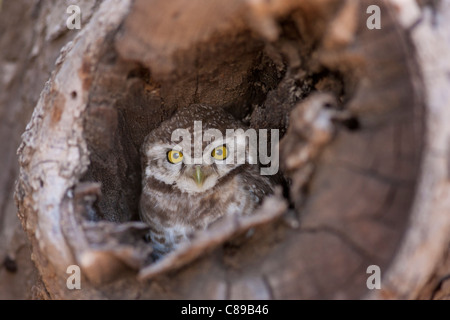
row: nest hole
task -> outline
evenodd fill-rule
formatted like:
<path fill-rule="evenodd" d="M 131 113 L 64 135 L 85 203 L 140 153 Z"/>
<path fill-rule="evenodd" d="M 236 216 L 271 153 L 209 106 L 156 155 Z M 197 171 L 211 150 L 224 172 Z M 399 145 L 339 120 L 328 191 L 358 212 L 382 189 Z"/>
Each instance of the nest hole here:
<path fill-rule="evenodd" d="M 398 66 L 398 61 L 376 60 L 379 52 L 390 50 L 369 48 L 377 54 L 370 55 L 362 72 L 361 60 L 351 60 L 345 53 L 330 61 L 322 44 L 327 24 L 309 20 L 306 12 L 296 11 L 276 21 L 281 31 L 276 41 L 269 42 L 251 30 L 216 36 L 205 42 L 175 54 L 172 61 L 175 66 L 170 74 L 153 74 L 151 69 L 143 63 L 124 59 L 116 51 L 113 44 L 105 46 L 104 54 L 96 70 L 89 94 L 89 103 L 84 118 L 84 133 L 90 153 L 90 165 L 82 181 L 101 182 L 101 196 L 93 219 L 120 222 L 139 220 L 138 205 L 141 189 L 141 173 L 140 148 L 146 135 L 181 108 L 200 103 L 224 109 L 254 129 L 279 129 L 281 139 L 286 135 L 292 110 L 314 92 L 329 92 L 336 97 L 339 105 L 354 110 L 352 116 L 340 122 L 335 140 L 316 159 L 317 172 L 311 182 L 300 185 L 295 182 L 302 178 L 293 173 L 281 184 L 290 203 L 290 210 L 297 219 L 302 211 L 300 230 L 282 222 L 263 227 L 264 232 L 255 234 L 247 246 L 236 248 L 232 244 L 225 250 L 222 264 L 231 280 L 239 279 L 241 273 L 261 275 L 268 284 L 273 295 L 278 298 L 335 297 L 336 292 L 347 297 L 358 297 L 365 289 L 365 266 L 371 264 L 388 265 L 403 232 L 415 186 L 419 160 L 418 154 L 413 155 L 414 160 L 404 167 L 398 153 L 409 155 L 420 143 L 407 138 L 417 127 L 407 125 L 408 119 L 417 124 L 414 111 L 405 108 L 412 85 L 398 84 L 396 96 L 377 95 L 376 90 L 386 90 L 381 85 L 373 89 L 360 83 L 361 77 L 377 69 L 382 74 L 379 81 L 383 81 L 383 70 L 390 68 L 405 78 L 408 74 L 406 63 Z M 293 285 L 291 280 L 309 276 L 314 279 L 305 284 Z M 391 153 L 382 153 L 385 141 L 393 142 Z M 405 177 L 409 180 L 406 186 L 397 187 Z M 392 105 L 380 111 L 372 106 Z M 366 190 L 358 197 L 356 193 L 367 186 Z M 403 51 L 392 42 L 394 51 Z M 392 229 L 401 230 L 393 235 Z M 359 46 L 366 48 L 363 40 Z M 343 284 L 348 285 L 343 294 Z M 396 140 L 388 139 L 395 134 Z M 312 199 L 304 201 L 309 194 Z"/>
<path fill-rule="evenodd" d="M 283 31 L 277 42 L 268 44 L 248 32 L 229 38 L 214 39 L 182 54 L 186 56 L 195 55 L 195 61 L 201 61 L 201 68 L 194 64 L 194 72 L 186 67 L 190 74 L 171 75 L 162 79 L 155 79 L 148 68 L 139 63 L 122 60 L 115 51 L 112 45 L 105 48 L 105 54 L 99 64 L 89 96 L 89 102 L 84 124 L 84 131 L 90 153 L 90 166 L 81 181 L 101 182 L 102 195 L 98 204 L 98 213 L 95 219 L 119 222 L 138 220 L 138 202 L 141 186 L 140 147 L 146 135 L 175 113 L 180 108 L 196 103 L 203 103 L 222 108 L 253 129 L 280 129 L 280 140 L 288 128 L 289 114 L 298 103 L 315 91 L 332 92 L 343 102 L 348 92 L 345 80 L 340 72 L 321 67 L 309 68 L 308 63 L 311 58 L 311 45 L 304 43 L 292 20 L 286 18 L 279 22 Z M 360 126 L 357 118 L 352 118 L 341 124 L 350 130 L 357 130 Z M 289 195 L 289 184 L 280 179 L 285 195 Z M 210 50 L 211 46 L 220 46 L 220 53 Z M 301 65 L 293 64 L 292 60 L 304 61 Z M 77 93 L 72 92 L 71 96 L 76 99 Z M 236 78 L 242 78 L 237 84 Z"/>

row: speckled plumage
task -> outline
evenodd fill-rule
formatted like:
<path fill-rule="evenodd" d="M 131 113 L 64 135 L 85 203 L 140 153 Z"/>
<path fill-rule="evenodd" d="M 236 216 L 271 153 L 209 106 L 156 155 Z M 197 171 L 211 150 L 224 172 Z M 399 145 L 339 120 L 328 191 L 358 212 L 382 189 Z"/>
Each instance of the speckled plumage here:
<path fill-rule="evenodd" d="M 140 218 L 151 226 L 149 237 L 154 248 L 155 256 L 159 257 L 176 248 L 179 244 L 188 240 L 189 234 L 197 230 L 205 229 L 210 224 L 225 215 L 250 215 L 260 203 L 264 196 L 273 192 L 273 187 L 270 177 L 260 175 L 259 166 L 247 163 L 241 164 L 227 164 L 214 161 L 210 164 L 202 164 L 201 168 L 206 177 L 201 187 L 197 186 L 192 178 L 192 171 L 198 165 L 181 163 L 172 165 L 167 159 L 167 152 L 173 148 L 174 144 L 171 140 L 172 131 L 179 128 L 188 129 L 192 135 L 195 121 L 202 121 L 202 129 L 206 130 L 211 128 L 218 129 L 225 137 L 226 129 L 247 129 L 243 124 L 221 109 L 203 105 L 193 105 L 187 108 L 179 110 L 173 117 L 164 122 L 147 136 L 142 146 L 143 187 L 140 202 Z M 207 150 L 209 142 L 203 142 L 202 150 Z"/>

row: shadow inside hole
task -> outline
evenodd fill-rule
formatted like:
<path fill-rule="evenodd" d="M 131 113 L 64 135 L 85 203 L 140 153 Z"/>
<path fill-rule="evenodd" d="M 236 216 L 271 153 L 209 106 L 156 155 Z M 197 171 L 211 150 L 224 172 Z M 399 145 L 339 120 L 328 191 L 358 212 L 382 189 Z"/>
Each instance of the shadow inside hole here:
<path fill-rule="evenodd" d="M 101 182 L 101 196 L 98 203 L 99 211 L 96 220 L 105 220 L 119 222 L 139 220 L 138 206 L 141 190 L 142 173 L 140 148 L 147 134 L 173 115 L 176 110 L 185 106 L 166 103 L 179 98 L 176 88 L 183 85 L 185 79 L 181 78 L 166 82 L 154 80 L 148 68 L 141 65 L 116 59 L 112 61 L 106 59 L 99 64 L 96 80 L 93 84 L 89 104 L 85 118 L 84 131 L 90 153 L 90 166 L 82 181 L 90 181 Z M 222 107 L 236 118 L 245 121 L 246 117 L 250 117 L 255 106 L 263 103 L 267 94 L 276 87 L 285 73 L 279 71 L 273 62 L 264 52 L 254 51 L 249 69 L 240 70 L 246 81 L 244 93 L 234 92 L 230 93 L 224 92 L 224 97 L 214 98 L 221 102 L 217 107 Z M 199 86 L 212 86 L 210 78 L 201 79 Z M 111 82 L 119 91 L 114 92 L 104 85 L 111 86 Z M 233 78 L 237 76 L 229 71 L 224 77 Z M 204 100 L 211 99 L 205 89 Z M 216 68 L 224 62 L 218 60 Z M 215 76 L 208 73 L 209 78 Z M 203 100 L 200 94 L 198 99 Z M 188 102 L 186 108 L 192 103 Z"/>

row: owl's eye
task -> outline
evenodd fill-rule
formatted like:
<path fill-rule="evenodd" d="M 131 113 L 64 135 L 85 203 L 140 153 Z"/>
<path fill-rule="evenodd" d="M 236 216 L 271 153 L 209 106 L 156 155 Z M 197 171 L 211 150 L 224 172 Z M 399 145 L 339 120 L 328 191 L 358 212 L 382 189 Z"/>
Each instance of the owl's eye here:
<path fill-rule="evenodd" d="M 221 146 L 216 148 L 212 151 L 211 156 L 217 160 L 223 160 L 227 158 L 227 147 L 224 145 Z"/>
<path fill-rule="evenodd" d="M 183 156 L 182 152 L 174 150 L 170 150 L 167 154 L 167 158 L 170 163 L 175 164 L 181 162 L 183 158 Z"/>

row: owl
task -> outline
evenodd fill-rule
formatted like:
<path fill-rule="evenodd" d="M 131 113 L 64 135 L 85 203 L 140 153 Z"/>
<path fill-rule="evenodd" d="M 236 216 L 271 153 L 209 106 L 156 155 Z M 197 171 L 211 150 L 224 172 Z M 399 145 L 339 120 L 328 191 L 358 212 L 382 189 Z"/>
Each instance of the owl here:
<path fill-rule="evenodd" d="M 271 177 L 260 174 L 260 166 L 256 160 L 250 161 L 249 142 L 245 145 L 243 162 L 238 160 L 239 144 L 246 141 L 241 134 L 247 129 L 242 123 L 220 108 L 203 105 L 193 105 L 180 110 L 145 137 L 141 150 L 142 166 L 142 191 L 139 207 L 140 218 L 150 226 L 148 237 L 154 249 L 154 258 L 158 259 L 189 240 L 190 235 L 197 231 L 206 229 L 210 224 L 227 215 L 250 215 L 261 202 L 263 197 L 273 192 L 274 182 Z M 204 138 L 199 142 L 198 135 L 212 131 L 216 133 L 212 139 Z M 181 145 L 178 141 L 174 141 L 173 134 L 181 130 L 182 134 L 177 137 L 189 141 Z M 227 129 L 232 132 L 227 134 Z"/>

